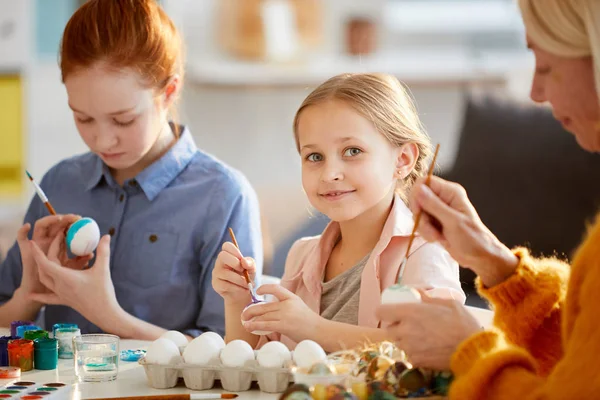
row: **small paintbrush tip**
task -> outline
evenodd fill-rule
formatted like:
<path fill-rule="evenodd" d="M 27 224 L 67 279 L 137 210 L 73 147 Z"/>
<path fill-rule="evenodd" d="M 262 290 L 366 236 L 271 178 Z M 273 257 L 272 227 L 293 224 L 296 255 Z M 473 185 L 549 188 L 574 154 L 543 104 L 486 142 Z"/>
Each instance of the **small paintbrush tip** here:
<path fill-rule="evenodd" d="M 221 398 L 224 399 L 234 399 L 238 397 L 238 394 L 230 393 L 225 393 L 227 394 L 222 394 Z"/>
<path fill-rule="evenodd" d="M 28 175 L 29 180 L 33 181 L 33 178 L 30 173 L 26 170 L 26 172 L 25 170 L 27 177 Z"/>

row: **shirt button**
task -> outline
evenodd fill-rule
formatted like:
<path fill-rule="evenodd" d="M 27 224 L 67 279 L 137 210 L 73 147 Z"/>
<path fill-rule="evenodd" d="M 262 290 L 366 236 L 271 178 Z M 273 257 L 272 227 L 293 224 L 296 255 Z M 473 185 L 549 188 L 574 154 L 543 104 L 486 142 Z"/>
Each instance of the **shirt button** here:
<path fill-rule="evenodd" d="M 124 201 L 124 197 L 125 197 L 122 193 L 119 197 L 119 201 L 122 202 Z"/>
<path fill-rule="evenodd" d="M 149 237 L 149 241 L 152 243 L 156 242 L 158 240 L 158 236 L 154 234 L 151 234 Z"/>
<path fill-rule="evenodd" d="M 115 228 L 113 227 L 111 227 L 108 232 L 110 236 L 113 236 L 115 233 Z"/>

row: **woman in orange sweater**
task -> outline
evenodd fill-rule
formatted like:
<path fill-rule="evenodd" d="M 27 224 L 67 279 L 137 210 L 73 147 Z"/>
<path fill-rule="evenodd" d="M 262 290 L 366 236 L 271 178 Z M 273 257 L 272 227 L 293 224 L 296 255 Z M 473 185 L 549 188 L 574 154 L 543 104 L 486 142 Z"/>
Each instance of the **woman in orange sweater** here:
<path fill-rule="evenodd" d="M 450 390 L 450 399 L 600 399 L 600 314 L 597 310 L 600 299 L 600 214 L 576 253 L 571 266 L 554 259 L 533 259 L 524 248 L 509 250 L 484 226 L 460 185 L 434 177 L 428 188 L 422 180 L 414 188 L 411 195 L 413 213 L 425 211 L 418 230 L 427 240 L 440 242 L 459 263 L 477 273 L 479 292 L 490 300 L 495 310 L 495 328 L 484 332 L 461 304 L 425 298 L 424 303 L 382 306 L 378 311 L 382 319 L 394 323 L 389 330 L 390 336 L 401 338 L 398 343 L 416 365 L 437 368 L 451 368 L 456 376 Z M 574 135 L 581 147 L 591 152 L 600 152 L 600 0 L 519 0 L 529 46 L 536 56 L 536 68 L 530 96 L 536 102 L 549 102 L 557 119 Z"/>

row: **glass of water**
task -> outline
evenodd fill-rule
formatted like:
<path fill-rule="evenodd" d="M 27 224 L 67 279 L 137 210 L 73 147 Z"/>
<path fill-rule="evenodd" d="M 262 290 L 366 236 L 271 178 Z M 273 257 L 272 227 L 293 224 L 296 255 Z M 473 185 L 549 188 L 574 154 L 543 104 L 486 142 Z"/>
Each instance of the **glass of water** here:
<path fill-rule="evenodd" d="M 85 334 L 73 338 L 73 344 L 75 364 L 75 373 L 80 382 L 103 382 L 115 380 L 118 374 L 119 344 L 119 337 L 114 335 L 104 334 Z"/>

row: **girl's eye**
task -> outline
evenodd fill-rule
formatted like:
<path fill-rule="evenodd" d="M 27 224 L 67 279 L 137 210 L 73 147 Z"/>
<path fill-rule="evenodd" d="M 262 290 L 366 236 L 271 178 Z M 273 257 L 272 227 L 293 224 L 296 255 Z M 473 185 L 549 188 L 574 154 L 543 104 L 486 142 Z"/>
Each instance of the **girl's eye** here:
<path fill-rule="evenodd" d="M 134 118 L 130 120 L 125 122 L 122 122 L 115 119 L 113 119 L 114 123 L 118 126 L 122 127 L 126 127 L 131 125 L 135 122 L 135 118 Z"/>
<path fill-rule="evenodd" d="M 361 150 L 357 148 L 349 148 L 345 150 L 344 155 L 344 156 L 353 157 L 358 155 L 362 153 L 362 150 Z"/>
<path fill-rule="evenodd" d="M 549 73 L 551 71 L 550 67 L 537 67 L 536 69 L 536 73 L 541 75 L 545 75 Z"/>
<path fill-rule="evenodd" d="M 313 162 L 317 162 L 322 161 L 323 158 L 322 155 L 321 155 L 317 153 L 311 153 L 305 158 L 309 161 Z"/>
<path fill-rule="evenodd" d="M 85 118 L 87 119 L 80 118 L 76 118 L 77 122 L 83 124 L 87 124 L 92 122 L 94 120 L 91 118 Z"/>

